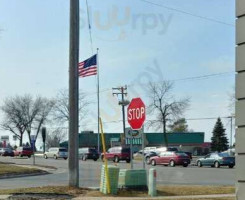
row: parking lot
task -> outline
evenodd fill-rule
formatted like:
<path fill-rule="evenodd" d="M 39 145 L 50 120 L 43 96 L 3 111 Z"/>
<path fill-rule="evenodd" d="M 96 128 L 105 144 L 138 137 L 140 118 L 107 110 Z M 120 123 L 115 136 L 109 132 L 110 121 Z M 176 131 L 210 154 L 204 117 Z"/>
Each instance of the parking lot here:
<path fill-rule="evenodd" d="M 178 166 L 174 167 L 164 166 L 158 166 L 154 166 L 157 170 L 157 183 L 162 185 L 166 184 L 168 185 L 177 184 L 200 185 L 235 185 L 235 169 L 230 169 L 226 167 L 215 168 L 207 167 L 198 168 L 197 166 L 191 166 L 186 167 Z M 58 185 L 68 185 L 68 160 L 60 159 L 56 160 L 51 158 L 49 159 L 45 159 L 41 157 L 36 157 L 36 165 L 43 165 L 55 167 L 58 169 L 56 170 L 51 170 L 50 174 L 41 176 L 34 176 L 18 178 L 5 179 L 4 181 L 0 181 L 0 188 L 8 188 L 31 187 L 37 186 Z M 80 174 L 80 186 L 93 187 L 99 187 L 100 181 L 100 170 L 103 163 L 101 160 L 95 161 L 91 160 L 83 161 L 79 160 Z M 8 162 L 25 165 L 26 164 L 32 164 L 33 160 L 32 158 L 6 157 L 0 157 L 0 162 Z M 125 162 L 121 162 L 117 164 L 121 169 L 130 169 L 130 164 Z M 134 161 L 134 168 L 138 169 L 142 168 L 142 161 Z M 147 169 L 154 167 L 150 165 L 146 165 Z M 116 165 L 112 162 L 109 162 L 109 164 Z"/>

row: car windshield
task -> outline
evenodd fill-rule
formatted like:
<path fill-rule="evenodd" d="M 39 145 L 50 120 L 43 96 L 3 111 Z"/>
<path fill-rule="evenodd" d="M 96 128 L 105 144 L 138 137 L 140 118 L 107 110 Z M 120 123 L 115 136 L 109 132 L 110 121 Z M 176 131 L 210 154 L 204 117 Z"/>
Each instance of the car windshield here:
<path fill-rule="evenodd" d="M 97 150 L 95 149 L 89 149 L 89 152 L 92 153 L 97 153 Z"/>
<path fill-rule="evenodd" d="M 67 152 L 67 149 L 59 149 L 60 152 Z"/>
<path fill-rule="evenodd" d="M 231 156 L 227 153 L 219 153 L 218 155 L 221 157 L 229 157 Z"/>
<path fill-rule="evenodd" d="M 176 155 L 179 156 L 187 156 L 187 154 L 183 152 L 176 152 Z"/>
<path fill-rule="evenodd" d="M 130 151 L 130 149 L 128 148 L 122 148 L 122 153 L 129 153 Z"/>
<path fill-rule="evenodd" d="M 27 151 L 31 151 L 31 148 L 29 147 L 24 147 L 23 150 Z"/>

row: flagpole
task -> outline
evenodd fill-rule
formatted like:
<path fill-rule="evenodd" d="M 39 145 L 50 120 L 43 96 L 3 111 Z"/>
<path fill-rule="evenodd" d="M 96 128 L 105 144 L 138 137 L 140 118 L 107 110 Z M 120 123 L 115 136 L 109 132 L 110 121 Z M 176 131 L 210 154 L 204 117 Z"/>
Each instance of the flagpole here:
<path fill-rule="evenodd" d="M 100 81 L 99 76 L 99 53 L 98 55 L 99 51 L 99 48 L 97 48 L 97 96 L 98 112 L 98 133 L 97 137 L 98 145 L 98 152 L 100 152 L 100 90 L 99 86 L 100 88 L 99 79 Z"/>

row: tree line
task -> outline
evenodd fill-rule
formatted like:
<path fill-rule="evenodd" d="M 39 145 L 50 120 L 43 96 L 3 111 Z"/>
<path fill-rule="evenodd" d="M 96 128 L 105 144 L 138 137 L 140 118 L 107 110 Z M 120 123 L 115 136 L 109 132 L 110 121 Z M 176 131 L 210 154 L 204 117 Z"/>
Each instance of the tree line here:
<path fill-rule="evenodd" d="M 29 143 L 31 143 L 31 133 L 37 139 L 40 133 L 42 127 L 46 124 L 54 122 L 58 124 L 63 124 L 63 125 L 69 121 L 69 117 L 68 90 L 62 89 L 64 90 L 60 90 L 55 98 L 48 98 L 39 96 L 35 97 L 29 94 L 12 96 L 5 99 L 0 109 L 3 114 L 3 119 L 0 124 L 1 128 L 6 131 L 10 131 L 19 141 L 19 146 L 23 146 L 23 137 L 26 133 L 29 139 Z M 89 104 L 86 99 L 86 95 L 81 91 L 79 101 L 79 113 L 81 118 L 86 112 L 86 108 Z M 58 129 L 51 132 L 53 133 L 48 135 L 47 142 L 51 137 L 55 138 L 58 143 L 65 135 L 60 128 L 56 128 Z M 59 131 L 59 135 L 57 134 Z"/>
<path fill-rule="evenodd" d="M 68 90 L 63 89 L 59 91 L 56 97 L 51 99 L 39 96 L 35 97 L 31 95 L 18 95 L 6 98 L 0 108 L 3 114 L 3 119 L 0 125 L 3 130 L 10 131 L 19 141 L 19 145 L 22 146 L 23 142 L 23 135 L 27 134 L 29 139 L 29 143 L 31 143 L 31 133 L 34 133 L 36 140 L 40 133 L 41 127 L 46 124 L 54 122 L 64 126 L 69 120 L 69 99 Z M 160 130 L 164 135 L 165 146 L 168 146 L 167 133 L 176 132 L 193 132 L 193 130 L 189 129 L 184 115 L 185 111 L 190 107 L 190 97 L 176 98 L 173 91 L 174 86 L 172 81 L 164 81 L 160 83 L 149 83 L 146 91 L 149 99 L 149 104 L 147 107 L 148 116 L 152 116 L 152 119 L 148 120 L 146 127 L 158 131 Z M 228 141 L 225 135 L 225 129 L 220 124 L 222 120 L 218 119 L 217 123 L 219 123 L 219 128 L 218 132 L 222 131 L 222 134 L 215 133 L 218 131 L 213 131 L 212 144 L 212 149 L 216 148 L 213 146 L 219 146 L 217 150 L 225 149 Z M 47 141 L 50 141 L 50 146 L 57 145 L 65 137 L 66 133 L 60 127 L 48 134 Z M 88 112 L 87 108 L 90 103 L 87 99 L 85 93 L 80 92 L 79 97 L 79 120 L 81 120 Z"/>

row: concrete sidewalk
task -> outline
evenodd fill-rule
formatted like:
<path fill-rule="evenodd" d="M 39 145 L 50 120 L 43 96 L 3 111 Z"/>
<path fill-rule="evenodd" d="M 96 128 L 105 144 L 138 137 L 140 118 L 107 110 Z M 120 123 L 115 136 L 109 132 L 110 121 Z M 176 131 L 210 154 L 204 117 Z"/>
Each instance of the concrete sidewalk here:
<path fill-rule="evenodd" d="M 179 200 L 183 199 L 187 200 L 209 199 L 213 199 L 215 200 L 215 198 L 234 198 L 235 200 L 235 194 L 218 194 L 216 195 L 199 195 L 181 196 L 170 196 L 148 197 L 84 197 L 84 196 L 73 198 L 75 200 L 108 200 L 112 199 L 129 200 L 146 200 L 144 199 L 150 200 L 148 199 L 157 200 Z"/>

